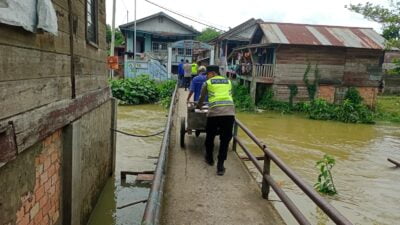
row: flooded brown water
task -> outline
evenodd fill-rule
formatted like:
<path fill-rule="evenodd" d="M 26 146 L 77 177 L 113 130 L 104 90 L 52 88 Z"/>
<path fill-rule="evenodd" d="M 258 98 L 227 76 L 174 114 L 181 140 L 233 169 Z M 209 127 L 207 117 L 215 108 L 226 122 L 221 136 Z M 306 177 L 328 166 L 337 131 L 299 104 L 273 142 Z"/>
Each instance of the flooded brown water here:
<path fill-rule="evenodd" d="M 121 209 L 116 209 L 116 207 L 137 201 L 147 199 L 149 192 L 149 185 L 135 184 L 135 176 L 127 176 L 126 183 L 121 184 L 120 171 L 141 171 L 154 170 L 161 143 L 162 135 L 146 138 L 139 138 L 131 137 L 121 134 L 117 134 L 116 172 L 116 176 L 109 179 L 101 194 L 95 209 L 90 218 L 89 225 L 133 225 L 140 224 L 144 210 L 145 204 L 142 203 Z M 136 106 L 118 106 L 118 129 L 130 133 L 144 135 L 155 133 L 164 129 L 167 111 L 159 105 L 140 105 Z"/>
<path fill-rule="evenodd" d="M 339 193 L 336 197 L 326 197 L 334 206 L 355 224 L 379 224 L 386 225 L 399 224 L 400 218 L 400 169 L 395 169 L 385 158 L 390 157 L 400 160 L 400 124 L 390 124 L 364 125 L 310 120 L 297 115 L 283 115 L 276 113 L 239 113 L 238 118 L 247 126 L 285 162 L 312 186 L 316 180 L 318 173 L 314 163 L 325 154 L 329 154 L 335 157 L 337 163 L 333 169 L 334 182 Z M 127 183 L 122 185 L 119 174 L 121 170 L 136 171 L 151 170 L 155 168 L 155 158 L 158 154 L 162 136 L 147 138 L 134 138 L 119 134 L 117 138 L 117 154 L 116 177 L 110 178 L 92 215 L 89 225 L 139 224 L 144 210 L 144 203 L 122 209 L 115 207 L 147 198 L 149 191 L 148 186 L 136 185 L 132 176 L 128 176 Z M 118 129 L 128 132 L 143 135 L 152 133 L 163 129 L 166 119 L 166 110 L 157 105 L 141 105 L 139 106 L 119 106 L 118 111 Z M 272 175 L 294 201 L 305 215 L 311 220 L 312 224 L 333 224 L 283 173 L 273 166 Z M 297 224 L 281 202 L 275 202 L 275 206 L 288 224 Z M 252 146 L 254 153 L 262 155 L 256 147 Z M 278 197 L 272 193 L 271 198 L 278 201 Z M 244 140 L 251 146 L 249 138 Z"/>
<path fill-rule="evenodd" d="M 332 171 L 336 188 L 339 194 L 334 197 L 325 197 L 333 205 L 351 221 L 355 224 L 383 224 L 387 225 L 400 224 L 400 169 L 396 169 L 387 160 L 388 156 L 400 160 L 400 125 L 390 124 L 365 125 L 357 124 L 348 124 L 336 122 L 310 120 L 297 115 L 283 115 L 276 113 L 239 113 L 238 118 L 247 126 L 286 163 L 312 186 L 315 182 L 319 173 L 315 167 L 316 161 L 322 158 L 324 154 L 331 154 L 336 160 L 336 164 Z M 273 166 L 271 174 L 294 201 L 300 209 L 313 224 L 334 224 L 300 191 L 277 167 Z M 281 202 L 276 202 L 275 205 L 285 219 L 288 224 L 297 224 Z M 252 149 L 258 156 L 263 154 L 253 145 Z M 278 200 L 277 195 L 272 195 L 272 199 Z M 251 140 L 245 139 L 250 146 Z"/>

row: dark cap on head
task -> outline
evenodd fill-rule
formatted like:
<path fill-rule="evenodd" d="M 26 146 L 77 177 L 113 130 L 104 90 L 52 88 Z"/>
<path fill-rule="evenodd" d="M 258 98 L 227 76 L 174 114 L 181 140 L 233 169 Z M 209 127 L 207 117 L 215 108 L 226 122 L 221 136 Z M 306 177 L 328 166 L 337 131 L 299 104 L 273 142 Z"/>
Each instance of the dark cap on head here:
<path fill-rule="evenodd" d="M 220 73 L 219 68 L 219 66 L 215 65 L 211 65 L 207 66 L 206 70 L 207 74 L 209 72 L 216 72 L 214 73 L 218 74 Z"/>

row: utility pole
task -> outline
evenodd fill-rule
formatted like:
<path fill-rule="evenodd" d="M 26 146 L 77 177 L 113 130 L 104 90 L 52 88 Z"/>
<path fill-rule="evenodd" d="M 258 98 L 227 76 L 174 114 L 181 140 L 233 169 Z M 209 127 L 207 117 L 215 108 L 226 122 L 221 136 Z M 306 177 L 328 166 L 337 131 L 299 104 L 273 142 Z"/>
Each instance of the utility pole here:
<path fill-rule="evenodd" d="M 127 9 L 127 23 L 129 23 L 129 11 Z"/>
<path fill-rule="evenodd" d="M 113 0 L 113 5 L 112 22 L 112 28 L 111 33 L 112 31 L 111 37 L 111 41 L 110 56 L 114 56 L 115 42 L 115 20 L 116 4 L 116 0 Z M 111 69 L 111 78 L 115 77 L 114 76 L 114 71 L 115 70 Z"/>
<path fill-rule="evenodd" d="M 135 78 L 136 76 L 137 69 L 136 66 L 137 68 L 136 61 L 136 51 L 137 47 L 136 44 L 137 46 L 136 40 L 137 42 L 136 38 L 137 40 L 136 34 L 137 36 L 136 30 L 137 32 L 136 25 L 136 15 L 137 9 L 136 0 L 134 0 L 134 58 L 133 63 L 134 61 L 135 74 Z"/>

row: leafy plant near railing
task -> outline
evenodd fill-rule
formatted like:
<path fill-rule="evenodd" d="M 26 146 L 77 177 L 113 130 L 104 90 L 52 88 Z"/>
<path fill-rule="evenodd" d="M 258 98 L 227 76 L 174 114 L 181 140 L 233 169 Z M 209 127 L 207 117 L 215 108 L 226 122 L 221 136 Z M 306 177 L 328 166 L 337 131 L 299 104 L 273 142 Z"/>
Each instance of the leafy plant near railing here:
<path fill-rule="evenodd" d="M 298 89 L 297 85 L 293 84 L 289 84 L 291 85 L 288 85 L 289 90 L 290 90 L 289 101 L 289 105 L 292 109 L 293 105 L 293 101 L 294 97 L 298 94 Z"/>
<path fill-rule="evenodd" d="M 165 108 L 169 108 L 174 90 L 175 90 L 176 82 L 175 80 L 170 80 L 163 82 L 159 83 L 158 88 L 160 96 L 160 102 Z"/>
<path fill-rule="evenodd" d="M 311 83 L 308 76 L 311 70 L 311 65 L 310 61 L 307 65 L 306 69 L 303 76 L 303 81 L 305 84 L 306 85 L 310 101 L 313 101 L 317 92 L 318 87 L 320 78 L 320 72 L 318 66 L 318 64 L 315 65 L 314 74 L 314 79 Z"/>
<path fill-rule="evenodd" d="M 335 160 L 332 156 L 328 155 L 324 155 L 324 156 L 321 160 L 317 161 L 316 166 L 318 168 L 320 175 L 319 173 L 317 181 L 314 186 L 319 192 L 330 195 L 334 195 L 337 194 L 337 191 L 334 184 L 332 175 L 331 170 L 335 164 Z"/>
<path fill-rule="evenodd" d="M 161 101 L 161 103 L 166 102 L 171 98 L 175 85 L 175 81 L 167 81 L 158 83 L 152 79 L 147 75 L 142 75 L 135 78 L 130 78 L 118 80 L 111 80 L 110 84 L 113 96 L 114 97 L 120 100 L 120 104 L 140 104 L 153 103 Z"/>

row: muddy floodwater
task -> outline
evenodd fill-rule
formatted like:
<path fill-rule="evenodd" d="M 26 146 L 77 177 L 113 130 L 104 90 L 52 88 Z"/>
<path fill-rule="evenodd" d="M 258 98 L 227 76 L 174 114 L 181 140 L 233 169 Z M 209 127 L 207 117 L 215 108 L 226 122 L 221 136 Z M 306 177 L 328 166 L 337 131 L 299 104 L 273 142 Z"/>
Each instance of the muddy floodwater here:
<path fill-rule="evenodd" d="M 338 122 L 318 121 L 310 120 L 298 115 L 282 115 L 278 113 L 239 113 L 238 118 L 247 126 L 281 158 L 288 165 L 311 185 L 315 184 L 318 174 L 314 164 L 326 154 L 331 154 L 336 160 L 336 164 L 332 171 L 338 195 L 326 199 L 355 224 L 387 225 L 400 224 L 400 169 L 396 169 L 387 161 L 388 157 L 400 160 L 400 124 L 378 124 L 374 125 L 346 124 Z M 148 138 L 135 138 L 117 134 L 117 155 L 116 174 L 115 178 L 110 178 L 90 219 L 89 225 L 105 225 L 140 224 L 145 204 L 142 203 L 122 209 L 115 209 L 119 206 L 147 198 L 149 191 L 149 186 L 135 184 L 133 176 L 127 176 L 127 183 L 121 184 L 120 171 L 137 171 L 154 170 L 162 137 L 162 135 Z M 141 105 L 139 106 L 119 106 L 118 111 L 118 129 L 131 133 L 144 135 L 157 132 L 163 129 L 165 125 L 167 111 L 158 105 Z M 292 199 L 311 222 L 318 225 L 333 224 L 277 167 L 273 166 L 271 173 L 274 178 Z M 288 224 L 297 224 L 281 202 L 274 201 L 274 205 Z M 243 137 L 245 141 L 255 154 L 261 156 L 262 154 L 248 139 Z M 271 200 L 279 200 L 277 196 L 272 193 Z"/>
<path fill-rule="evenodd" d="M 125 183 L 121 183 L 120 174 L 121 171 L 143 171 L 154 170 L 158 155 L 162 138 L 162 135 L 146 138 L 138 138 L 126 136 L 122 134 L 117 134 L 116 171 L 116 176 L 109 179 L 104 189 L 88 224 L 91 225 L 133 225 L 140 224 L 144 210 L 145 204 L 142 203 L 121 209 L 117 209 L 117 207 L 137 201 L 147 199 L 149 192 L 149 185 L 135 183 L 135 177 L 128 175 Z M 118 120 L 117 129 L 130 133 L 144 135 L 155 133 L 164 129 L 167 112 L 161 105 L 141 105 L 137 106 L 118 106 Z"/>
<path fill-rule="evenodd" d="M 365 125 L 357 124 L 347 124 L 338 122 L 318 121 L 310 120 L 297 115 L 282 115 L 278 113 L 239 113 L 238 118 L 247 126 L 286 163 L 312 186 L 315 182 L 319 173 L 315 167 L 316 161 L 322 158 L 324 154 L 331 154 L 336 160 L 336 164 L 332 171 L 335 185 L 339 195 L 325 198 L 351 221 L 355 224 L 372 224 L 387 225 L 400 224 L 400 169 L 395 169 L 393 165 L 387 161 L 388 157 L 400 160 L 400 124 L 388 124 Z M 334 224 L 309 200 L 302 193 L 277 167 L 273 165 L 271 173 L 280 186 L 284 189 L 310 221 L 314 224 Z M 274 205 L 282 215 L 288 224 L 297 224 L 281 202 L 275 201 Z M 253 145 L 252 149 L 257 156 L 263 154 Z M 271 194 L 272 199 L 278 200 L 278 196 Z M 251 143 L 250 139 L 245 139 L 247 144 Z"/>

